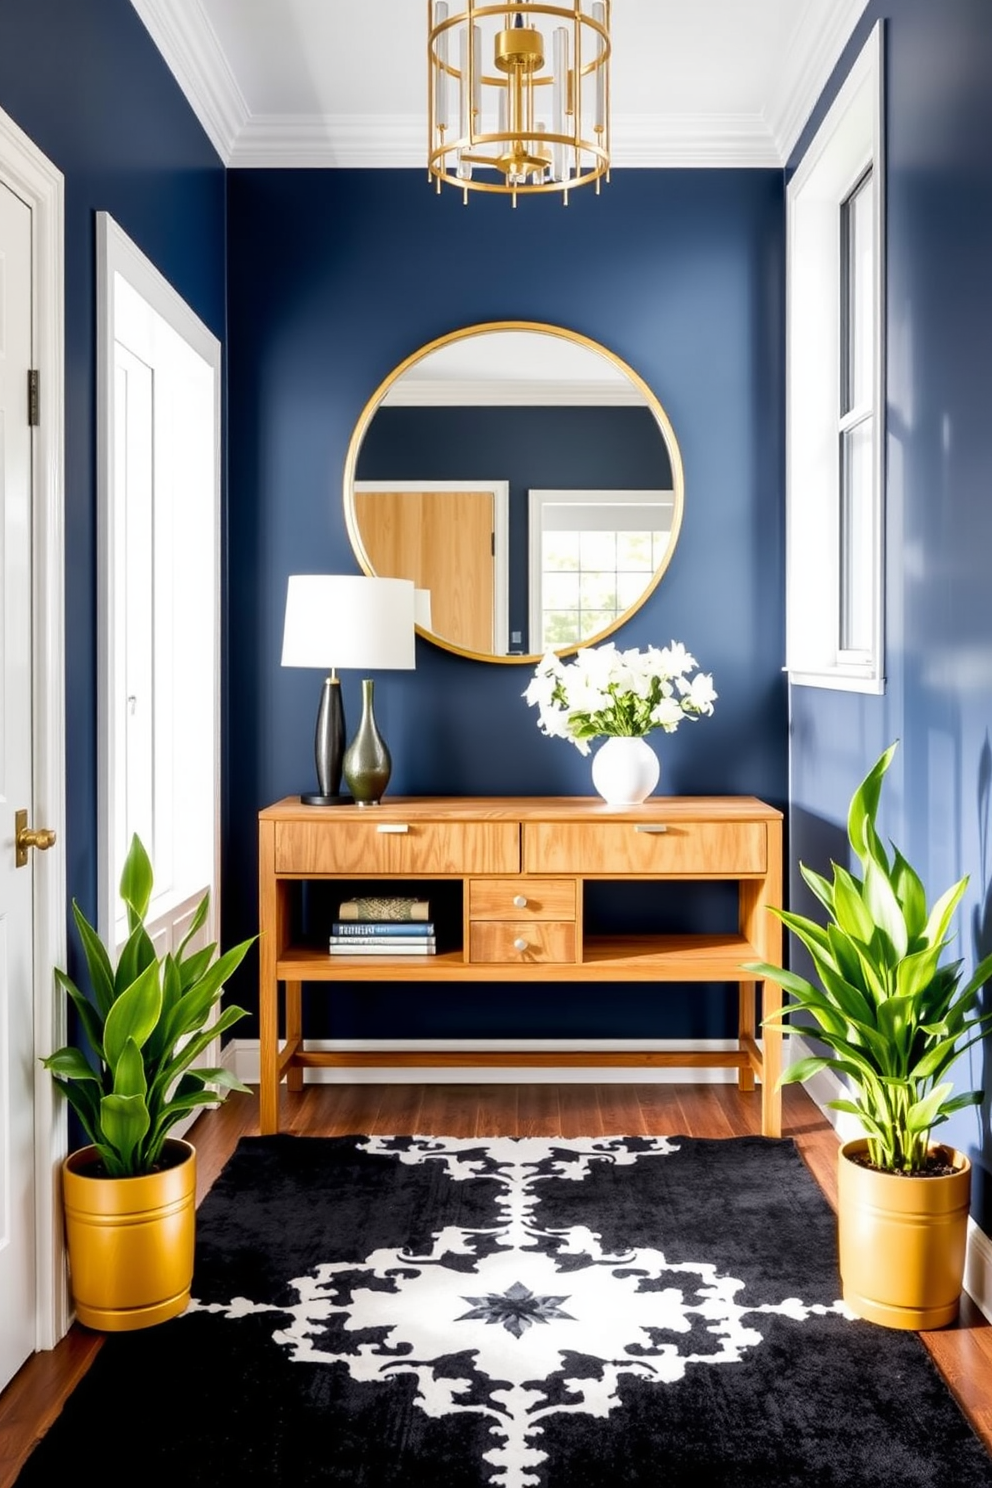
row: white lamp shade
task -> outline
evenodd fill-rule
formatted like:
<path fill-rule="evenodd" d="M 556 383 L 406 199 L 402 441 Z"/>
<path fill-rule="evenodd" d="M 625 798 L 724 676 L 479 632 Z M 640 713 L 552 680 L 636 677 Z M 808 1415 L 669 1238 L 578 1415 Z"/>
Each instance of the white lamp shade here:
<path fill-rule="evenodd" d="M 414 585 L 411 580 L 343 575 L 291 575 L 288 580 L 282 656 L 282 665 L 320 668 L 411 669 L 415 668 Z"/>
<path fill-rule="evenodd" d="M 415 591 L 415 623 L 423 629 L 428 631 L 432 630 L 431 605 L 431 590 L 418 588 Z"/>

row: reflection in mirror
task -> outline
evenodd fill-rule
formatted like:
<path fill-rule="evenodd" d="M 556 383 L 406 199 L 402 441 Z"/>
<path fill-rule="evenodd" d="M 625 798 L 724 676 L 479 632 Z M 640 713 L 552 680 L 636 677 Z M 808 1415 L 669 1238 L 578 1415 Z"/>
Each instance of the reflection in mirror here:
<path fill-rule="evenodd" d="M 549 645 L 562 652 L 601 640 L 638 608 L 660 579 L 675 546 L 682 513 L 682 470 L 677 444 L 661 405 L 639 377 L 611 353 L 575 333 L 522 321 L 469 328 L 433 343 L 405 361 L 372 397 L 355 431 L 345 468 L 345 512 L 355 553 L 366 572 L 413 579 L 431 623 L 421 628 L 438 644 L 467 655 L 496 660 L 531 661 Z"/>

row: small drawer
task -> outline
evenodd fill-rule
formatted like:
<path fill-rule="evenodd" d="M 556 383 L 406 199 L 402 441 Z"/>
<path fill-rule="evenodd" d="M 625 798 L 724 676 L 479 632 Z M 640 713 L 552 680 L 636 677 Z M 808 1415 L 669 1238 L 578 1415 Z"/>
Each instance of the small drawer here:
<path fill-rule="evenodd" d="M 277 823 L 275 837 L 275 870 L 277 874 L 375 876 L 380 874 L 436 876 L 475 873 L 513 873 L 519 870 L 519 826 L 513 822 L 479 821 L 426 822 L 383 816 L 371 808 L 360 813 L 337 814 L 329 810 L 326 821 Z"/>
<path fill-rule="evenodd" d="M 576 914 L 576 885 L 573 879 L 528 879 L 527 878 L 474 880 L 469 881 L 468 905 L 470 919 L 504 920 L 555 920 L 574 919 Z"/>
<path fill-rule="evenodd" d="M 578 823 L 528 822 L 524 824 L 523 855 L 525 872 L 561 872 L 594 877 L 598 875 L 689 876 L 731 877 L 765 873 L 767 865 L 766 828 L 764 822 L 665 822 L 654 817 L 650 820 Z"/>
<path fill-rule="evenodd" d="M 576 924 L 572 921 L 472 921 L 470 926 L 469 959 L 471 963 L 525 963 L 541 962 L 574 963 L 576 959 Z"/>

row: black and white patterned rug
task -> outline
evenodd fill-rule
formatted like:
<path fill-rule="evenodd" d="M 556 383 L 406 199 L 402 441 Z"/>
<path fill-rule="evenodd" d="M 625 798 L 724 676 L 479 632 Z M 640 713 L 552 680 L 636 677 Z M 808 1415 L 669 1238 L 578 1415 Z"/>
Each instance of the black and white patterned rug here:
<path fill-rule="evenodd" d="M 295 1484 L 471 1488 L 594 1488 L 701 1484 L 854 1488 L 992 1488 L 992 1463 L 916 1338 L 851 1319 L 839 1300 L 834 1217 L 791 1142 L 764 1139 L 347 1137 L 334 1138 L 244 1138 L 199 1212 L 195 1302 L 183 1317 L 142 1333 L 113 1336 L 18 1480 L 23 1487 L 48 1482 L 87 1453 L 108 1484 L 258 1485 Z M 135 1444 L 122 1454 L 118 1434 L 124 1421 Z"/>

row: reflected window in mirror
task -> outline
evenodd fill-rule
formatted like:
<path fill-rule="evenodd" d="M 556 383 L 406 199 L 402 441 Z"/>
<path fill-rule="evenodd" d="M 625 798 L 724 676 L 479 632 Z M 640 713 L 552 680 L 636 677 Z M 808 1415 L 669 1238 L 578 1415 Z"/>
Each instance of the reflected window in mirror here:
<path fill-rule="evenodd" d="M 409 357 L 375 392 L 355 429 L 345 470 L 345 515 L 357 559 L 366 572 L 409 578 L 431 592 L 431 640 L 460 654 L 498 661 L 532 661 L 545 648 L 534 615 L 534 590 L 545 585 L 541 548 L 533 549 L 530 528 L 530 492 L 572 491 L 599 501 L 598 492 L 629 492 L 634 503 L 661 495 L 665 511 L 633 526 L 626 515 L 589 518 L 571 530 L 615 534 L 608 574 L 583 561 L 580 600 L 565 605 L 553 600 L 547 608 L 579 610 L 557 651 L 600 640 L 645 601 L 669 563 L 681 522 L 683 491 L 681 460 L 674 434 L 660 403 L 641 378 L 615 355 L 576 333 L 528 322 L 504 322 L 454 332 Z M 505 508 L 495 502 L 493 519 L 474 547 L 470 564 L 457 555 L 451 525 L 462 527 L 458 493 L 472 493 L 475 512 L 480 490 L 505 491 Z M 425 542 L 421 517 L 400 499 L 413 493 L 433 493 L 435 530 L 442 538 Z M 635 558 L 627 533 L 648 534 Z M 472 605 L 466 599 L 466 576 L 472 570 Z M 642 561 L 650 543 L 650 564 Z"/>
<path fill-rule="evenodd" d="M 670 541 L 675 497 L 671 490 L 532 490 L 529 495 L 530 559 L 529 643 L 531 652 L 584 645 L 635 606 L 664 558 Z"/>

